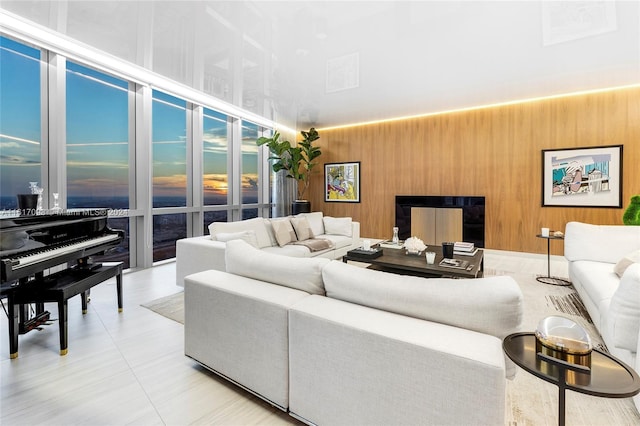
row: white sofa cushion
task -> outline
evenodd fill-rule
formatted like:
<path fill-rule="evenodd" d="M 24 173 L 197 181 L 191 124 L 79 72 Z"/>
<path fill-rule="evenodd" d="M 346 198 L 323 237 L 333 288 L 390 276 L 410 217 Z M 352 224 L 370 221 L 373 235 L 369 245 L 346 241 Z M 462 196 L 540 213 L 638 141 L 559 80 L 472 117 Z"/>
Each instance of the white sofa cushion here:
<path fill-rule="evenodd" d="M 216 234 L 216 240 L 222 242 L 226 242 L 231 240 L 240 239 L 245 241 L 255 247 L 259 249 L 259 244 L 254 230 L 248 230 L 246 231 L 228 233 L 220 232 Z"/>
<path fill-rule="evenodd" d="M 333 243 L 333 247 L 336 249 L 344 248 L 353 244 L 353 238 L 341 235 L 330 235 L 324 234 L 326 235 L 321 235 L 316 238 L 318 239 L 322 239 L 331 241 Z"/>
<path fill-rule="evenodd" d="M 266 228 L 265 221 L 263 218 L 259 217 L 241 221 L 231 222 L 214 222 L 209 225 L 209 232 L 213 240 L 217 240 L 216 235 L 219 233 L 233 233 L 251 230 L 255 232 L 259 248 L 268 247 L 272 245 L 271 239 Z"/>
<path fill-rule="evenodd" d="M 323 212 L 312 212 L 310 213 L 301 213 L 295 216 L 298 217 L 305 217 L 308 221 L 314 236 L 316 237 L 325 233 L 324 225 L 323 220 Z"/>
<path fill-rule="evenodd" d="M 289 220 L 295 231 L 296 235 L 298 241 L 304 241 L 315 237 L 312 231 L 309 223 L 306 217 L 293 217 Z"/>
<path fill-rule="evenodd" d="M 292 244 L 288 244 L 282 247 L 276 244 L 276 246 L 272 247 L 268 247 L 261 249 L 267 253 L 270 253 L 276 255 L 295 257 L 301 258 L 306 257 L 314 257 L 310 255 L 312 254 L 308 248 L 302 245 Z"/>
<path fill-rule="evenodd" d="M 282 247 L 289 243 L 297 240 L 296 234 L 288 217 L 283 219 L 272 219 L 271 222 L 272 227 L 277 242 L 280 247 Z"/>
<path fill-rule="evenodd" d="M 612 296 L 609 308 L 609 319 L 612 335 L 615 346 L 635 352 L 638 345 L 638 337 L 640 333 L 640 264 L 633 264 L 628 267 L 621 280 L 618 288 Z"/>
<path fill-rule="evenodd" d="M 353 236 L 352 235 L 352 224 L 351 226 L 352 218 L 350 217 L 345 217 L 337 218 L 328 216 L 324 216 L 323 219 L 325 234 L 332 235 L 341 235 L 349 237 Z"/>
<path fill-rule="evenodd" d="M 474 279 L 463 279 L 425 278 L 405 276 L 366 269 L 332 260 L 322 271 L 327 296 L 333 298 L 417 318 L 455 326 L 492 335 L 502 339 L 508 335 L 519 330 L 522 319 L 522 305 L 523 295 L 518 285 L 511 277 L 503 276 Z"/>
<path fill-rule="evenodd" d="M 313 294 L 325 295 L 325 291 L 322 276 L 322 269 L 331 260 L 324 258 L 297 258 L 268 253 L 254 247 L 242 240 L 233 240 L 226 243 L 225 258 L 227 272 L 300 290 Z"/>
<path fill-rule="evenodd" d="M 628 254 L 618 261 L 614 267 L 614 271 L 619 277 L 623 276 L 627 268 L 634 263 L 640 263 L 640 249 L 635 251 Z"/>

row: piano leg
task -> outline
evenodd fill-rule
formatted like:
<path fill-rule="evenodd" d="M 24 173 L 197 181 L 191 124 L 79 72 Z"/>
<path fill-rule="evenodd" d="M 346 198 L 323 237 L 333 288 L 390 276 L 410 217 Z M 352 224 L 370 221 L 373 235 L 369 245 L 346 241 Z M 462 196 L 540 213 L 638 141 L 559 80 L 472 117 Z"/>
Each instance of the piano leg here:
<path fill-rule="evenodd" d="M 122 285 L 122 264 L 120 264 L 118 268 L 118 272 L 116 276 L 117 300 L 118 306 L 118 312 L 122 312 L 123 310 L 123 306 Z"/>
<path fill-rule="evenodd" d="M 14 300 L 13 291 L 12 291 L 7 294 L 8 310 L 8 322 L 10 346 L 10 359 L 14 359 L 18 357 L 18 353 L 19 315 L 19 310 L 15 304 Z"/>
<path fill-rule="evenodd" d="M 67 354 L 68 350 L 67 325 L 68 321 L 67 308 L 68 304 L 66 299 L 58 302 L 59 318 L 59 326 L 60 348 L 60 355 L 63 356 Z"/>
<path fill-rule="evenodd" d="M 81 293 L 82 309 L 82 313 L 83 315 L 87 313 L 88 307 L 87 303 L 88 301 L 88 291 L 86 291 Z"/>

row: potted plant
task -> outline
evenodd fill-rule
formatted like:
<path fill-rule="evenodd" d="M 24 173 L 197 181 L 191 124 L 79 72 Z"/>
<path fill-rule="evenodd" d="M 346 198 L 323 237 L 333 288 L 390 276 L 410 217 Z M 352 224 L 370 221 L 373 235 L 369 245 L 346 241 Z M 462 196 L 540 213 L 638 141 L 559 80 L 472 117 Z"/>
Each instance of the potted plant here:
<path fill-rule="evenodd" d="M 623 223 L 626 225 L 631 225 L 640 226 L 640 195 L 635 195 L 631 197 L 629 206 L 625 210 L 623 217 Z"/>
<path fill-rule="evenodd" d="M 308 131 L 301 131 L 302 139 L 297 145 L 292 145 L 288 140 L 280 140 L 280 133 L 276 130 L 272 137 L 260 137 L 256 142 L 258 146 L 266 145 L 269 148 L 270 154 L 269 160 L 273 160 L 272 169 L 276 173 L 282 170 L 286 171 L 286 177 L 295 179 L 297 184 L 297 198 L 293 204 L 293 214 L 304 212 L 310 212 L 310 202 L 304 198 L 309 186 L 311 174 L 314 168 L 317 164 L 314 160 L 321 156 L 321 151 L 319 147 L 313 146 L 313 142 L 320 138 L 315 128 L 312 128 Z"/>

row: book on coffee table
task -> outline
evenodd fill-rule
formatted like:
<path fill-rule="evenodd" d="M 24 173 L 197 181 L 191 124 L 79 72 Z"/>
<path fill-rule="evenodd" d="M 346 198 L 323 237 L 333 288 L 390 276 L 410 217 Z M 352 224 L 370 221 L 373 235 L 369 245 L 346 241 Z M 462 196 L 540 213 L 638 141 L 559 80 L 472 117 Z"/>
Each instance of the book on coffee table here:
<path fill-rule="evenodd" d="M 386 240 L 379 243 L 378 244 L 379 246 L 384 248 L 401 249 L 403 248 L 404 240 L 400 240 L 397 244 L 394 243 L 390 240 Z"/>
<path fill-rule="evenodd" d="M 439 266 L 444 267 L 460 269 L 466 269 L 470 266 L 469 261 L 465 260 L 455 259 L 450 259 L 444 258 L 439 264 Z"/>

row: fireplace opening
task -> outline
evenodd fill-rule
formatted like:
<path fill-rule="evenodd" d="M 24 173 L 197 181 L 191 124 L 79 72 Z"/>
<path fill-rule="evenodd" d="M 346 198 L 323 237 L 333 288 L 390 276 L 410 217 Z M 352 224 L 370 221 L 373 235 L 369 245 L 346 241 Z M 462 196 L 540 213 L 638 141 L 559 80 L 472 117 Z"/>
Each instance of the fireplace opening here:
<path fill-rule="evenodd" d="M 476 247 L 485 248 L 485 238 L 484 230 L 485 216 L 485 197 L 471 196 L 396 196 L 396 225 L 399 229 L 399 239 L 405 239 L 413 236 L 417 236 L 425 241 L 425 244 L 439 245 L 444 241 L 464 241 L 474 243 Z"/>

